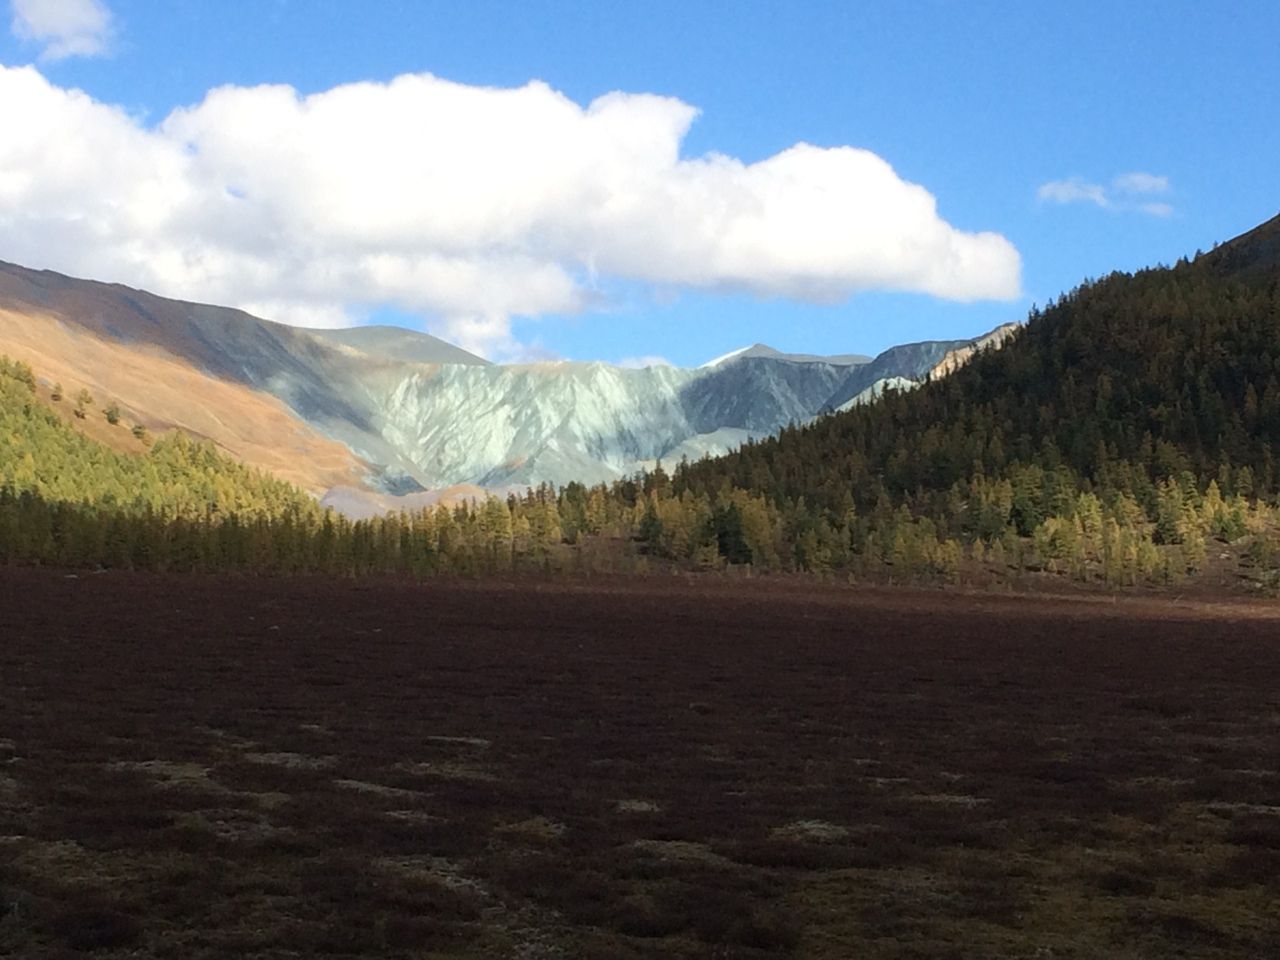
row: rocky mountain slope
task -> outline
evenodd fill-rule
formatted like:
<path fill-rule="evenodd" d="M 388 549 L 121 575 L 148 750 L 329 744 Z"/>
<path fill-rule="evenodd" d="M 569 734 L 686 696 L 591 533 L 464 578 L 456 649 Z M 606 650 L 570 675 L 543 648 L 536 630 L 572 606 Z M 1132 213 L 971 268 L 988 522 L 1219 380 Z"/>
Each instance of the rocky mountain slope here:
<path fill-rule="evenodd" d="M 286 476 L 319 494 L 335 486 L 402 494 L 468 484 L 491 488 L 609 480 L 655 462 L 720 453 L 878 392 L 886 382 L 906 387 L 980 341 L 937 341 L 897 346 L 873 358 L 856 355 L 830 357 L 784 354 L 758 343 L 695 369 L 660 366 L 629 370 L 602 363 L 559 362 L 497 366 L 431 336 L 388 326 L 338 331 L 304 330 L 260 319 L 238 310 L 171 300 L 137 290 L 0 263 L 0 351 L 25 360 L 71 389 L 85 388 L 121 403 L 127 416 L 156 430 L 177 426 L 214 440 L 236 456 Z"/>
<path fill-rule="evenodd" d="M 998 349 L 1022 327 L 1020 323 L 1007 323 L 974 340 L 956 347 L 946 353 L 942 358 L 927 374 L 928 379 L 935 379 L 949 375 L 969 361 L 977 353 L 985 349 Z"/>

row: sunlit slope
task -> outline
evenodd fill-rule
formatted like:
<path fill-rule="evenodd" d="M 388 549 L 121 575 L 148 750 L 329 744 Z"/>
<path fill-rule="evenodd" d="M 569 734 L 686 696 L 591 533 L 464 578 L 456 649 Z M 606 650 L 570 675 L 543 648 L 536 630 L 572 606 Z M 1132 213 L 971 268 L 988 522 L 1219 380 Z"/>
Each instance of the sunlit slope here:
<path fill-rule="evenodd" d="M 53 407 L 70 403 L 66 398 L 54 402 L 44 396 L 32 367 L 0 355 L 0 495 L 10 500 L 33 497 L 47 505 L 67 504 L 97 526 L 96 534 L 104 537 L 112 517 L 153 515 L 199 522 L 236 515 L 240 519 L 320 519 L 320 507 L 304 491 L 267 472 L 247 465 L 178 430 L 153 441 L 149 435 L 135 438 L 124 420 L 110 425 L 111 429 L 133 437 L 132 451 L 116 449 L 130 444 L 103 444 L 88 431 L 73 426 Z M 10 511 L 6 515 L 7 526 L 0 534 L 5 549 L 36 556 L 48 554 L 47 543 L 60 540 L 65 547 L 67 531 L 47 528 L 31 543 L 32 528 L 21 528 L 40 512 Z M 97 419 L 97 412 L 82 405 L 83 420 Z"/>
<path fill-rule="evenodd" d="M 140 424 L 156 435 L 174 427 L 210 440 L 232 456 L 317 493 L 339 484 L 362 485 L 370 469 L 345 446 L 325 436 L 301 419 L 278 398 L 240 383 L 208 375 L 189 361 L 154 345 L 136 346 L 97 336 L 91 330 L 63 322 L 53 313 L 21 312 L 0 308 L 0 353 L 25 360 L 38 370 L 46 388 L 61 383 L 66 399 L 60 409 L 65 417 L 71 412 L 71 399 L 84 388 L 95 398 L 91 424 L 79 425 L 104 442 L 134 446 L 127 431 L 102 430 L 104 406 L 114 401 L 128 425 Z"/>

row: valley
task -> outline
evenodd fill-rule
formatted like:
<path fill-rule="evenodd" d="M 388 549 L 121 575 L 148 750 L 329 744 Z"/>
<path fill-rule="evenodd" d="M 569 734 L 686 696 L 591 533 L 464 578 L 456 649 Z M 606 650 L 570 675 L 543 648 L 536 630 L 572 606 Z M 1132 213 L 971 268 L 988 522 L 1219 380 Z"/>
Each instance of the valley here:
<path fill-rule="evenodd" d="M 1171 17 L 1134 4 L 838 4 L 303 3 L 155 5 L 122 0 L 8 0 L 0 30 L 0 959 L 67 960 L 1272 960 L 1280 958 L 1280 99 L 1280 3 L 1182 4 Z"/>
<path fill-rule="evenodd" d="M 789 356 L 758 344 L 692 369 L 565 363 L 494 366 L 425 335 L 375 326 L 321 336 L 223 309 L 170 301 L 122 288 L 11 268 L 0 269 L 0 338 L 49 363 L 49 370 L 0 354 L 0 559 L 91 568 L 332 574 L 498 574 L 520 570 L 642 573 L 655 569 L 809 572 L 871 582 L 1023 583 L 1043 579 L 1108 590 L 1189 583 L 1268 594 L 1280 589 L 1280 515 L 1274 447 L 1280 432 L 1280 345 L 1275 332 L 1276 218 L 1194 260 L 1086 283 L 1027 319 L 973 341 L 902 344 L 874 358 Z M 139 413 L 137 397 L 160 397 L 176 415 L 197 418 L 202 430 Z M 85 369 L 118 385 L 104 397 L 85 386 Z M 420 485 L 428 468 L 436 476 L 475 476 L 474 481 Z M 243 453 L 246 441 L 259 443 L 265 468 Z M 563 484 L 535 480 L 545 472 L 579 478 Z M 14 313 L 20 295 L 43 307 Z M 147 392 L 145 377 L 160 373 L 163 387 Z"/>

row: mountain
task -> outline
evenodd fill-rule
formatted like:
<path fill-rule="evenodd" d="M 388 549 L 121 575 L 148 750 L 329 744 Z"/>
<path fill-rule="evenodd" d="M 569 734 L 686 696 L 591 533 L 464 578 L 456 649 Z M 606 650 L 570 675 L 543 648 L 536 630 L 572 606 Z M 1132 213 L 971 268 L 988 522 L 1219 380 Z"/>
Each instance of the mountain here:
<path fill-rule="evenodd" d="M 968 341 L 936 341 L 904 345 L 892 348 L 860 369 L 843 388 L 842 395 L 856 389 L 854 395 L 835 407 L 835 411 L 844 411 L 877 399 L 888 389 L 900 391 L 913 389 L 925 382 L 950 375 L 983 350 L 1001 348 L 1022 326 L 1018 323 L 1006 323 L 975 339 Z M 929 365 L 936 355 L 937 361 Z"/>
<path fill-rule="evenodd" d="M 361 488 L 347 487 L 336 487 L 329 490 L 320 501 L 320 506 L 334 509 L 343 516 L 356 520 L 360 520 L 384 516 L 389 513 L 403 511 L 418 511 L 441 505 L 452 507 L 458 504 L 484 500 L 486 493 L 484 489 L 470 485 L 460 485 L 437 491 L 412 493 L 399 496 Z"/>
<path fill-rule="evenodd" d="M 253 317 L 242 311 L 163 298 L 143 291 L 0 263 L 0 352 L 31 363 L 46 379 L 117 401 L 127 417 L 157 433 L 174 426 L 208 439 L 246 462 L 271 470 L 318 495 L 332 489 L 407 494 L 468 484 L 492 489 L 611 480 L 659 462 L 718 455 L 838 407 L 885 380 L 919 381 L 945 357 L 975 341 L 942 341 L 897 346 L 875 357 L 787 354 L 758 343 L 695 370 L 661 366 L 630 370 L 601 363 L 557 362 L 497 366 L 429 335 L 388 327 L 309 331 Z"/>
<path fill-rule="evenodd" d="M 60 382 L 69 396 L 85 388 L 97 398 L 116 400 L 129 423 L 139 423 L 158 434 L 174 426 L 211 441 L 241 461 L 256 465 L 316 493 L 341 483 L 363 485 L 376 470 L 298 413 L 298 406 L 314 414 L 325 407 L 345 412 L 341 383 L 333 384 L 309 354 L 309 346 L 321 350 L 319 342 L 294 328 L 261 322 L 244 313 L 167 300 L 121 286 L 85 281 L 0 263 L 0 353 L 29 362 L 49 383 Z M 255 376 L 282 387 L 294 381 L 303 386 L 286 400 L 254 383 Z"/>
<path fill-rule="evenodd" d="M 885 381 L 909 381 L 917 383 L 923 380 L 932 369 L 950 353 L 973 342 L 968 340 L 947 340 L 918 342 L 891 347 L 867 363 L 850 369 L 839 388 L 829 397 L 826 410 L 841 409 L 876 384 Z"/>
<path fill-rule="evenodd" d="M 702 369 L 712 368 L 735 359 L 744 358 L 762 358 L 799 363 L 824 363 L 837 366 L 853 366 L 868 363 L 873 359 L 867 355 L 853 354 L 828 356 L 808 354 L 784 353 L 764 344 L 757 343 L 722 355 L 701 365 Z"/>
<path fill-rule="evenodd" d="M 888 390 L 900 391 L 913 389 L 921 384 L 917 381 L 895 376 L 878 379 L 853 397 L 836 408 L 836 412 L 844 412 L 857 406 L 869 403 L 879 398 Z"/>
<path fill-rule="evenodd" d="M 178 435 L 154 442 L 111 419 L 113 396 L 71 402 L 22 362 L 0 361 L 0 559 L 187 569 L 414 572 L 531 569 L 650 569 L 653 561 L 709 570 L 729 563 L 784 570 L 847 570 L 857 577 L 995 579 L 1057 573 L 1106 585 L 1167 584 L 1204 570 L 1212 584 L 1276 588 L 1280 547 L 1280 223 L 1280 217 L 1193 260 L 1087 282 L 1027 318 L 975 340 L 902 345 L 864 363 L 782 358 L 765 348 L 741 351 L 697 370 L 560 363 L 505 366 L 404 361 L 227 311 L 14 268 L 0 272 L 0 353 L 15 341 L 82 374 L 117 375 L 144 400 L 149 376 L 178 376 L 162 401 L 187 393 L 202 405 L 223 389 L 242 406 L 205 412 L 235 440 L 237 418 L 252 409 L 286 411 L 301 443 L 315 444 L 317 424 L 360 454 L 371 482 L 334 484 L 325 500 L 349 515 L 337 518 L 295 489 Z M 474 501 L 480 491 L 560 474 L 589 478 L 611 481 Z M 418 491 L 368 453 L 376 443 L 416 478 L 475 475 L 482 486 L 438 484 Z M 620 480 L 619 474 L 660 459 L 670 468 Z M 456 508 L 386 516 L 386 510 L 452 503 Z M 722 456 L 671 465 L 672 457 L 725 449 Z"/>
<path fill-rule="evenodd" d="M 458 364 L 484 366 L 491 365 L 489 361 L 433 336 L 423 333 L 393 326 L 371 325 L 341 329 L 313 329 L 308 333 L 329 343 L 349 347 L 368 356 L 385 360 L 432 364 Z"/>

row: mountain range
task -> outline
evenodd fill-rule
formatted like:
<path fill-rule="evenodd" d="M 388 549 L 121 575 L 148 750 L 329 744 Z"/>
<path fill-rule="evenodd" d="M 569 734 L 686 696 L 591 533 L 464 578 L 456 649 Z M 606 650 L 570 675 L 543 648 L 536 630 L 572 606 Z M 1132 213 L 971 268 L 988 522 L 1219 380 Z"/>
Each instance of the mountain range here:
<path fill-rule="evenodd" d="M 640 372 L 595 364 L 490 365 L 429 338 L 394 330 L 363 330 L 359 346 L 226 311 L 14 268 L 1 274 L 0 388 L 0 561 L 134 567 L 343 573 L 504 571 L 517 568 L 642 571 L 653 561 L 703 569 L 734 565 L 902 578 L 1046 572 L 1113 586 L 1176 582 L 1200 572 L 1269 590 L 1280 551 L 1280 462 L 1280 221 L 1279 217 L 1196 258 L 1085 282 L 1028 315 L 1027 322 L 960 345 L 904 345 L 872 359 L 785 357 L 762 345 L 732 352 L 692 371 L 656 365 Z M 586 447 L 577 431 L 649 441 L 676 422 L 696 444 L 775 421 L 787 403 L 828 410 L 726 454 L 589 487 L 573 483 L 490 499 L 473 483 L 389 492 L 388 472 L 336 439 L 338 426 L 367 444 L 377 441 L 421 473 L 424 458 L 470 454 L 494 490 L 487 452 L 448 446 L 477 438 L 501 416 L 560 430 L 509 438 L 495 450 L 533 448 L 527 470 L 609 468 L 608 451 Z M 140 398 L 153 412 L 164 407 L 276 458 L 286 468 L 331 480 L 322 501 L 177 430 L 156 439 L 134 405 Z M 109 385 L 86 397 L 85 371 Z M 453 498 L 458 509 L 416 510 Z M 650 408 L 621 407 L 641 395 Z"/>
<path fill-rule="evenodd" d="M 869 400 L 888 387 L 903 389 L 953 370 L 978 348 L 1001 345 L 1018 327 L 1010 323 L 973 340 L 930 341 L 896 346 L 874 357 L 787 354 L 758 343 L 693 369 L 657 365 L 635 370 L 597 362 L 560 361 L 498 366 L 428 334 L 392 327 L 315 330 L 287 326 L 227 308 L 168 299 L 130 288 L 0 263 L 0 352 L 24 360 L 69 391 L 87 389 L 103 402 L 118 402 L 124 416 L 156 432 L 175 427 L 213 441 L 236 457 L 269 470 L 341 505 L 386 505 L 385 495 L 439 493 L 454 487 L 494 489 L 610 480 L 658 462 L 717 455 L 796 423 Z"/>

